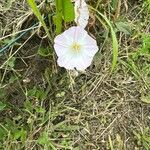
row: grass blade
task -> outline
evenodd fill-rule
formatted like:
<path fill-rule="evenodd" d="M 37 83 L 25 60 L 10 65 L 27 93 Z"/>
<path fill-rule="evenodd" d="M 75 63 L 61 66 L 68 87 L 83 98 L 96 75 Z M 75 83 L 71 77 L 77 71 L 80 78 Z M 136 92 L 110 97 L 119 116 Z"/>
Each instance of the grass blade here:
<path fill-rule="evenodd" d="M 46 32 L 48 37 L 53 44 L 53 40 L 49 33 L 49 31 L 45 23 L 39 10 L 34 0 L 27 0 L 28 2 L 28 3 L 32 9 L 33 12 L 38 19 L 41 23 L 43 27 Z"/>
<path fill-rule="evenodd" d="M 116 36 L 116 35 L 110 22 L 107 18 L 106 16 L 101 13 L 96 9 L 90 6 L 89 5 L 90 8 L 96 12 L 97 12 L 97 14 L 101 16 L 105 21 L 110 28 L 111 32 L 112 41 L 113 51 L 113 58 L 112 63 L 111 72 L 113 72 L 117 64 L 118 56 L 118 50 L 119 49 L 118 46 L 119 48 L 118 43 Z"/>

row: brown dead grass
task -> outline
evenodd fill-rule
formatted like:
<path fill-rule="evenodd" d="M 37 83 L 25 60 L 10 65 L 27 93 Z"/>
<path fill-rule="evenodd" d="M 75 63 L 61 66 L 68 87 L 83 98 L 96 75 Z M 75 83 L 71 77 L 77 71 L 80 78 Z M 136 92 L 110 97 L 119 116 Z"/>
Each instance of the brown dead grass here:
<path fill-rule="evenodd" d="M 86 73 L 80 73 L 77 77 L 73 76 L 71 72 L 66 72 L 65 70 L 55 66 L 55 60 L 52 55 L 48 58 L 39 57 L 37 54 L 37 50 L 43 43 L 48 44 L 46 40 L 41 40 L 39 37 L 35 36 L 16 53 L 17 63 L 14 69 L 21 75 L 18 81 L 11 84 L 7 83 L 9 78 L 14 72 L 11 70 L 6 70 L 3 84 L 7 95 L 6 100 L 16 107 L 22 109 L 25 98 L 26 98 L 22 89 L 31 89 L 35 86 L 41 89 L 46 90 L 48 83 L 44 76 L 44 72 L 47 67 L 50 71 L 50 86 L 49 93 L 43 104 L 50 113 L 54 113 L 56 115 L 52 120 L 50 119 L 41 126 L 40 127 L 37 120 L 33 125 L 33 129 L 28 132 L 30 133 L 26 140 L 27 142 L 25 145 L 26 149 L 42 149 L 44 148 L 36 143 L 37 137 L 45 130 L 49 133 L 49 137 L 54 144 L 57 149 L 65 149 L 60 142 L 65 140 L 73 150 L 77 148 L 81 150 L 104 150 L 109 149 L 113 150 L 112 145 L 115 150 L 145 150 L 143 143 L 139 142 L 134 132 L 141 134 L 146 127 L 149 127 L 150 121 L 150 106 L 147 104 L 142 102 L 141 99 L 142 94 L 149 94 L 150 89 L 149 76 L 144 76 L 145 74 L 139 69 L 139 74 L 136 74 L 133 69 L 128 67 L 128 54 L 136 49 L 140 44 L 140 37 L 136 32 L 141 32 L 149 33 L 149 25 L 148 21 L 144 21 L 144 25 L 140 25 L 142 19 L 141 17 L 147 16 L 142 7 L 142 2 L 137 3 L 135 2 L 125 0 L 121 5 L 121 11 L 116 16 L 118 15 L 129 23 L 133 30 L 132 35 L 128 36 L 122 33 L 117 34 L 120 47 L 118 65 L 116 71 L 112 74 L 110 74 L 111 59 L 111 39 L 107 38 L 104 44 L 103 36 L 104 30 L 98 28 L 101 24 L 96 21 L 95 27 L 91 27 L 92 33 L 97 37 L 100 48 L 103 46 L 100 52 L 96 56 L 92 66 L 88 69 Z M 28 8 L 26 4 L 16 0 L 9 11 L 0 11 L 1 19 L 2 37 L 12 33 L 12 31 L 16 31 L 16 26 L 19 22 L 23 23 L 23 16 L 27 14 Z M 7 147 L 11 146 L 11 149 L 19 149 L 19 142 L 17 143 L 8 139 L 3 144 Z M 11 110 L 9 112 L 5 112 L 4 117 L 14 117 L 17 113 L 17 111 Z M 36 99 L 32 99 L 33 107 L 36 107 L 37 103 Z M 59 126 L 59 122 L 64 124 L 58 130 L 55 126 Z M 6 65 L 1 69 L 1 73 L 3 76 Z M 64 96 L 58 96 L 61 92 L 65 92 Z M 22 82 L 28 79 L 29 83 Z M 22 6 L 19 12 L 18 6 Z M 109 5 L 107 3 L 105 10 Z M 126 8 L 122 8 L 125 4 Z M 0 120 L 4 120 L 2 116 Z"/>

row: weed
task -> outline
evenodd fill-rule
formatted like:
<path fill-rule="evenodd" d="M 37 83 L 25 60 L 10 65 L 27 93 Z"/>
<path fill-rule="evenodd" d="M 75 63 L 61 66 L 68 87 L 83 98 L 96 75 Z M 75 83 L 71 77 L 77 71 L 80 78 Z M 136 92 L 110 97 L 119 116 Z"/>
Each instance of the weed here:
<path fill-rule="evenodd" d="M 87 30 L 91 35 L 96 37 L 100 50 L 93 62 L 86 72 L 76 73 L 64 69 L 57 66 L 53 46 L 49 40 L 43 36 L 43 29 L 40 25 L 35 28 L 13 45 L 11 45 L 6 53 L 1 54 L 0 64 L 0 149 L 9 150 L 19 150 L 23 149 L 28 150 L 44 150 L 104 150 L 108 149 L 113 150 L 132 150 L 134 149 L 149 150 L 150 146 L 150 132 L 149 128 L 150 120 L 149 94 L 150 88 L 150 46 L 148 2 L 126 0 L 122 1 L 113 0 L 109 3 L 101 0 L 95 1 L 89 0 L 88 3 L 91 9 L 90 18 L 91 24 L 87 26 Z M 25 1 L 16 0 L 16 1 L 1 2 L 0 7 L 5 4 L 5 10 L 0 12 L 0 44 L 3 45 L 11 43 L 15 36 L 23 31 L 28 29 L 32 23 L 37 21 Z M 53 37 L 55 37 L 55 24 L 59 33 L 63 28 L 67 28 L 73 23 L 65 23 L 74 19 L 72 12 L 68 17 L 68 12 L 71 8 L 70 2 L 61 7 L 66 7 L 64 12 L 58 11 L 54 18 L 49 17 L 43 20 L 44 16 L 47 16 L 45 9 L 46 7 L 49 11 L 50 16 L 53 16 L 55 9 L 54 1 L 37 1 L 38 6 L 35 5 L 34 1 L 30 1 L 35 14 L 53 42 Z M 113 74 L 110 74 L 110 66 L 112 66 Z M 56 20 L 61 17 L 61 24 L 59 24 L 60 20 Z M 113 64 L 112 61 L 112 50 L 113 48 Z M 111 40 L 113 44 L 112 49 Z"/>

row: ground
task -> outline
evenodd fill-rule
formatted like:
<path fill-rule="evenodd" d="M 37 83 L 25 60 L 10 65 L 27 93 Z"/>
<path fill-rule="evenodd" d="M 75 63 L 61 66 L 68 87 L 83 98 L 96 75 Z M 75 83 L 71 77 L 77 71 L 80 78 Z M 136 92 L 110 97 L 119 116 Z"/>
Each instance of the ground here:
<path fill-rule="evenodd" d="M 91 18 L 87 30 L 91 36 L 95 37 L 99 47 L 99 51 L 96 55 L 91 66 L 84 72 L 77 73 L 60 68 L 56 62 L 57 58 L 53 49 L 53 44 L 49 42 L 42 27 L 41 26 L 28 32 L 8 48 L 5 52 L 1 53 L 0 68 L 0 149 L 5 150 L 64 150 L 150 150 L 150 144 L 150 70 L 150 2 L 139 0 L 135 1 L 129 0 L 122 0 L 115 1 L 99 0 L 95 1 L 89 0 L 88 4 L 107 16 L 111 23 L 116 34 L 119 46 L 119 53 L 117 65 L 114 71 L 111 73 L 112 55 L 112 40 L 107 25 L 104 20 L 93 11 L 91 11 Z M 19 31 L 24 30 L 35 24 L 37 20 L 27 4 L 25 0 L 8 0 L 5 2 L 0 0 L 0 51 L 5 44 L 11 43 L 14 38 L 19 36 Z M 46 15 L 54 13 L 53 5 L 50 7 L 49 3 L 38 1 L 41 12 Z M 51 36 L 55 38 L 55 28 L 51 16 L 46 22 L 49 27 Z M 64 29 L 69 27 L 71 24 L 65 24 Z"/>

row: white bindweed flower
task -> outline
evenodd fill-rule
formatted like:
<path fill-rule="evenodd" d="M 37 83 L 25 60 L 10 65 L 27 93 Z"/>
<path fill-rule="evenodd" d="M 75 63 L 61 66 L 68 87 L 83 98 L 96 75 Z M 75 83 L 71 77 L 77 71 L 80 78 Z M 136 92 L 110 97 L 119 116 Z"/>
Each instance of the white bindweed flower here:
<path fill-rule="evenodd" d="M 87 67 L 89 67 L 92 61 L 94 56 L 98 50 L 98 47 L 95 39 L 94 39 L 88 35 L 87 31 L 85 31 L 82 27 L 78 26 L 74 26 L 65 31 L 61 34 L 55 37 L 57 38 L 54 39 L 55 45 L 54 43 L 54 48 L 58 57 L 58 59 L 57 61 L 59 66 L 62 67 L 63 67 L 69 70 L 73 70 L 76 69 L 80 71 L 84 71 Z"/>
<path fill-rule="evenodd" d="M 89 17 L 89 12 L 88 7 L 85 1 L 86 0 L 74 0 L 75 4 L 74 11 L 75 9 L 75 21 L 77 24 L 78 25 L 83 27 L 84 28 L 87 26 Z"/>

